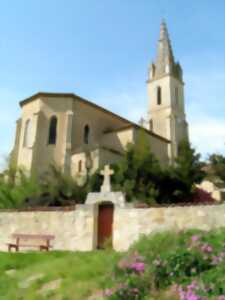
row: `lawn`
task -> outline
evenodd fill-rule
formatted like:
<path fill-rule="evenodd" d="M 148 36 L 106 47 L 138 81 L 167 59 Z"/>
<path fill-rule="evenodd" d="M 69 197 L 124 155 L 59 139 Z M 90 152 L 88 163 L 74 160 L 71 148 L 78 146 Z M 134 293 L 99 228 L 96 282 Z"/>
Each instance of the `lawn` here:
<path fill-rule="evenodd" d="M 203 232 L 197 230 L 177 233 L 173 232 L 160 233 L 149 236 L 144 236 L 125 253 L 117 253 L 111 250 L 87 252 L 58 252 L 40 253 L 36 252 L 22 253 L 0 253 L 0 300 L 32 300 L 36 299 L 63 300 L 85 300 L 100 291 L 112 290 L 113 294 L 108 300 L 171 300 L 180 299 L 187 300 L 192 299 L 203 300 L 225 300 L 225 229 Z M 172 292 L 172 287 L 176 285 L 185 292 L 189 286 L 193 286 L 193 284 L 198 286 L 193 291 L 198 297 L 179 297 L 179 292 Z M 139 297 L 127 296 L 131 291 L 138 291 Z M 135 267 L 141 267 L 141 270 L 136 270 Z"/>
<path fill-rule="evenodd" d="M 44 253 L 32 252 L 24 254 L 22 253 L 0 253 L 0 299 L 9 300 L 19 299 L 28 300 L 41 299 L 80 300 L 88 299 L 88 296 L 100 288 L 105 286 L 105 277 L 112 271 L 112 267 L 118 259 L 119 255 L 112 251 L 96 251 L 91 253 L 69 252 L 54 252 Z M 55 284 L 60 281 L 60 287 L 52 291 L 46 289 L 42 290 L 46 283 Z"/>

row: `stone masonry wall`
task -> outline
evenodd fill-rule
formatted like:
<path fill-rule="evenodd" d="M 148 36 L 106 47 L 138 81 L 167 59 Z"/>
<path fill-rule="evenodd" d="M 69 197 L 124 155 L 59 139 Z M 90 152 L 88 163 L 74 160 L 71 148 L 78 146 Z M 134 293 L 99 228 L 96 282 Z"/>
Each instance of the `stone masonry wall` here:
<path fill-rule="evenodd" d="M 12 240 L 10 236 L 14 233 L 45 234 L 51 234 L 55 235 L 55 240 L 53 246 L 53 250 L 90 251 L 96 248 L 97 238 L 97 205 L 78 205 L 75 211 L 45 211 L 23 212 L 0 212 L 0 251 L 7 251 L 7 247 L 6 243 Z M 142 234 L 149 234 L 161 231 L 173 230 L 175 231 L 193 228 L 208 230 L 221 227 L 225 227 L 225 204 L 219 205 L 200 206 L 178 207 L 168 207 L 141 209 L 133 208 L 127 206 L 123 207 L 115 206 L 114 214 L 113 233 L 113 246 L 116 251 L 126 251 Z"/>
<path fill-rule="evenodd" d="M 192 206 L 180 207 L 168 207 L 143 209 L 127 208 L 117 208 L 114 217 L 114 234 L 113 238 L 114 244 L 114 248 L 118 251 L 125 251 L 142 235 L 148 235 L 157 232 L 171 230 L 178 231 L 193 228 L 204 230 L 208 230 L 216 228 L 225 227 L 225 204 L 221 205 Z"/>
<path fill-rule="evenodd" d="M 82 205 L 73 211 L 56 211 L 12 212 L 0 212 L 0 251 L 7 251 L 7 245 L 5 244 L 12 240 L 11 235 L 14 233 L 37 234 L 48 234 L 55 235 L 55 239 L 53 243 L 53 250 L 74 250 L 85 251 L 92 250 L 94 241 L 93 236 L 94 225 L 93 222 L 93 209 L 89 206 Z"/>

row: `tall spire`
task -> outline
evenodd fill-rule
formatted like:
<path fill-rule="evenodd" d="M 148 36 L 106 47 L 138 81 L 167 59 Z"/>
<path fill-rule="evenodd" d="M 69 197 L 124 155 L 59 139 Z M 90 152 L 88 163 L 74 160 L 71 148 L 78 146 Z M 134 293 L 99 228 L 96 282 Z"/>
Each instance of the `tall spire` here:
<path fill-rule="evenodd" d="M 174 63 L 174 59 L 170 40 L 166 24 L 164 20 L 163 20 L 161 24 L 160 31 L 160 38 L 159 38 L 157 55 L 156 64 L 156 76 L 160 76 L 166 73 L 170 73 L 173 69 Z"/>
<path fill-rule="evenodd" d="M 182 71 L 180 65 L 176 63 L 175 62 L 174 58 L 171 44 L 165 20 L 162 20 L 160 28 L 160 37 L 159 37 L 157 53 L 156 60 L 155 64 L 152 64 L 151 69 L 150 75 L 150 79 L 152 79 L 155 77 L 159 77 L 168 74 L 170 74 L 182 80 Z"/>

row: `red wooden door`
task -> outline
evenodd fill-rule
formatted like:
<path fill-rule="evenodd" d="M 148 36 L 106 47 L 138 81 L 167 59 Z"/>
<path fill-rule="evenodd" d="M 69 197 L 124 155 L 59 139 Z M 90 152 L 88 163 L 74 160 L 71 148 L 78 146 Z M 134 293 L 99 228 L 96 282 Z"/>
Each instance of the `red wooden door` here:
<path fill-rule="evenodd" d="M 105 203 L 107 204 L 103 204 L 99 205 L 98 225 L 98 248 L 102 249 L 104 246 L 105 241 L 110 239 L 112 238 L 113 220 L 113 214 L 114 208 L 112 204 Z"/>

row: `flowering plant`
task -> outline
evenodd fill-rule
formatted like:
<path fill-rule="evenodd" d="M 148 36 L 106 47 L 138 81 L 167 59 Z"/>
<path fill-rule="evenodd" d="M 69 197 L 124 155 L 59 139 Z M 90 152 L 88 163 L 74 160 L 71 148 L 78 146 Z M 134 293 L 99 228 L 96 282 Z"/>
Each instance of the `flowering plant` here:
<path fill-rule="evenodd" d="M 114 300 L 143 300 L 149 289 L 147 282 L 148 278 L 145 274 L 146 264 L 145 266 L 144 257 L 141 256 L 136 252 L 120 260 L 116 267 L 115 272 L 115 277 L 118 281 L 113 289 L 109 289 L 105 290 L 104 294 L 107 299 Z"/>
<path fill-rule="evenodd" d="M 221 285 L 222 280 L 225 282 L 225 277 L 221 275 L 221 282 L 210 282 L 207 277 L 210 272 L 213 268 L 222 266 L 223 271 L 225 268 L 224 264 L 225 260 L 225 252 L 223 251 L 224 245 L 217 245 L 217 247 L 213 246 L 209 241 L 198 235 L 192 235 L 187 248 L 180 248 L 173 252 L 162 255 L 153 261 L 155 277 L 155 283 L 158 288 L 163 288 L 169 286 L 174 283 L 178 284 L 178 291 L 181 300 L 203 300 L 208 299 L 206 295 L 211 295 L 221 297 L 216 299 L 222 299 L 225 292 L 225 284 Z M 187 282 L 193 277 L 199 278 L 199 274 L 205 274 L 206 278 L 202 277 L 206 283 L 198 280 L 198 284 L 195 280 L 188 285 Z"/>
<path fill-rule="evenodd" d="M 225 300 L 225 231 L 209 233 L 198 232 L 197 234 L 192 232 L 181 233 L 176 239 L 176 243 L 171 246 L 167 243 L 167 247 L 164 247 L 166 238 L 160 239 L 163 246 L 159 247 L 156 238 L 153 239 L 154 243 L 149 241 L 146 237 L 133 248 L 139 251 L 127 255 L 119 261 L 114 270 L 114 284 L 112 289 L 106 289 L 104 295 L 107 300 L 134 300 L 155 299 L 159 296 L 160 299 L 198 300 Z"/>

